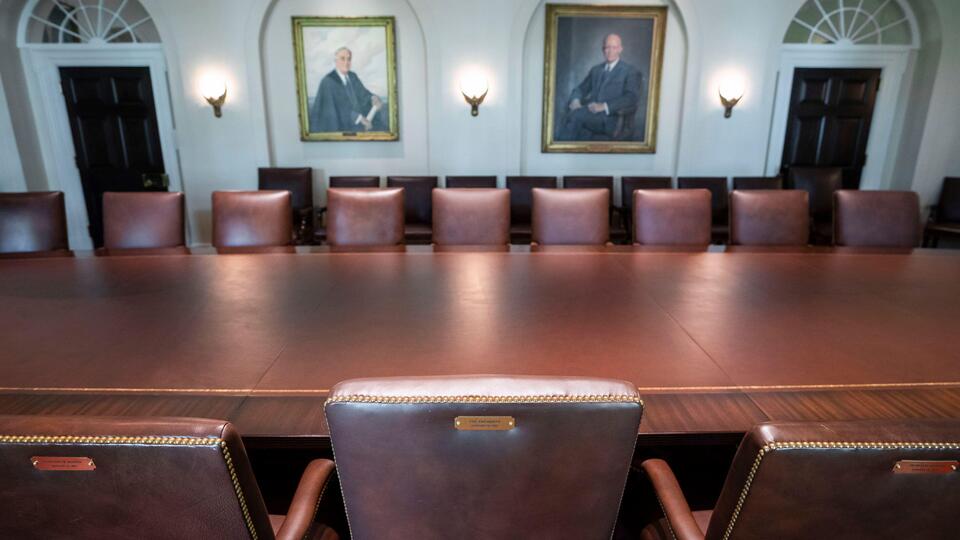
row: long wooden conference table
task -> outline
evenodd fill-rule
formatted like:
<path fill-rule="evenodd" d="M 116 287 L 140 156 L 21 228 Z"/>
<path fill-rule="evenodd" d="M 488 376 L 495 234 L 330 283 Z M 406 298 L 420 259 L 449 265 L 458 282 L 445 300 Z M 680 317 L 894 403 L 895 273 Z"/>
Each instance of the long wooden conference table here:
<path fill-rule="evenodd" d="M 491 373 L 614 377 L 629 380 L 641 390 L 646 406 L 640 435 L 736 433 L 764 420 L 818 420 L 863 418 L 960 417 L 960 255 L 918 251 L 910 255 L 798 253 L 655 253 L 570 251 L 541 253 L 340 253 L 162 256 L 0 260 L 0 414 L 67 414 L 195 416 L 230 419 L 248 439 L 310 441 L 328 437 L 321 406 L 333 384 L 352 377 Z"/>

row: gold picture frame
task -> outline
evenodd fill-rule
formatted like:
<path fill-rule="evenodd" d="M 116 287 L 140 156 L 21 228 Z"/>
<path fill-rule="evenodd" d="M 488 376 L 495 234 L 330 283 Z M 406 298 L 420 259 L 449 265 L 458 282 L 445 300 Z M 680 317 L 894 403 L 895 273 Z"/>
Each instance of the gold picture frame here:
<path fill-rule="evenodd" d="M 548 4 L 546 10 L 542 131 L 542 151 L 546 153 L 655 153 L 658 109 L 667 12 L 667 7 Z M 580 95 L 586 100 L 606 95 L 607 101 L 596 100 L 581 104 Z"/>
<path fill-rule="evenodd" d="M 294 16 L 292 22 L 300 135 L 301 141 L 395 141 L 399 139 L 399 111 L 395 33 L 395 20 L 393 16 L 371 17 L 328 17 Z M 353 50 L 367 53 L 365 58 L 353 58 Z M 341 65 L 342 55 L 350 57 Z"/>

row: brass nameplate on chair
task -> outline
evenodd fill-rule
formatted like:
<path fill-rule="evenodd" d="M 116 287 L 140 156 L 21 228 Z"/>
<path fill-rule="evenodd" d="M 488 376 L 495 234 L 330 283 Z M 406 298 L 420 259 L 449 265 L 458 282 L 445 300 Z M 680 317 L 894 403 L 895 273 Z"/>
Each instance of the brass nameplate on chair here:
<path fill-rule="evenodd" d="M 514 428 L 516 424 L 515 419 L 510 416 L 459 416 L 455 418 L 455 429 L 460 430 L 485 431 L 491 431 L 510 430 Z"/>
<path fill-rule="evenodd" d="M 71 457 L 49 456 L 34 456 L 30 458 L 32 464 L 37 470 L 54 471 L 91 471 L 97 468 L 92 458 L 86 457 Z"/>
<path fill-rule="evenodd" d="M 956 460 L 938 460 L 934 461 L 928 460 L 900 460 L 894 465 L 893 472 L 896 474 L 949 474 L 957 471 L 959 462 Z"/>

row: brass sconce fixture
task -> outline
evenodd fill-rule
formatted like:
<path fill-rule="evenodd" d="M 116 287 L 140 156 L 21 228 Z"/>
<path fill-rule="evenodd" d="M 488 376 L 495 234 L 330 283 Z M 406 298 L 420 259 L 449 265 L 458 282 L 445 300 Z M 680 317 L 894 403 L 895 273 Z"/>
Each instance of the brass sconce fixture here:
<path fill-rule="evenodd" d="M 461 78 L 460 85 L 460 91 L 466 101 L 471 107 L 471 116 L 478 116 L 479 112 L 479 105 L 484 101 L 489 89 L 487 81 L 482 75 L 475 73 L 470 73 Z"/>
<path fill-rule="evenodd" d="M 222 117 L 222 106 L 224 105 L 227 95 L 227 88 L 226 83 L 223 79 L 210 78 L 202 82 L 201 93 L 205 100 L 213 109 L 214 116 L 218 118 Z"/>
<path fill-rule="evenodd" d="M 744 88 L 741 81 L 734 79 L 724 81 L 719 87 L 718 92 L 721 103 L 724 108 L 724 118 L 730 118 L 734 107 L 740 102 L 744 94 Z"/>

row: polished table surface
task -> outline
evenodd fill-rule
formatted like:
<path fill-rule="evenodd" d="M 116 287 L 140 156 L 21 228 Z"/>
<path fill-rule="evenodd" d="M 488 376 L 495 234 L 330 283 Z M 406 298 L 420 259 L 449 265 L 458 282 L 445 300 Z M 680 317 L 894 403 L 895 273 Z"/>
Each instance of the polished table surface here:
<path fill-rule="evenodd" d="M 325 437 L 322 400 L 334 383 L 351 377 L 483 373 L 599 376 L 627 379 L 639 387 L 647 404 L 641 433 L 739 432 L 764 419 L 960 416 L 960 255 L 920 251 L 910 255 L 798 253 L 655 253 L 567 251 L 543 253 L 341 253 L 178 256 L 0 260 L 0 413 L 141 414 L 227 417 L 249 437 Z"/>

